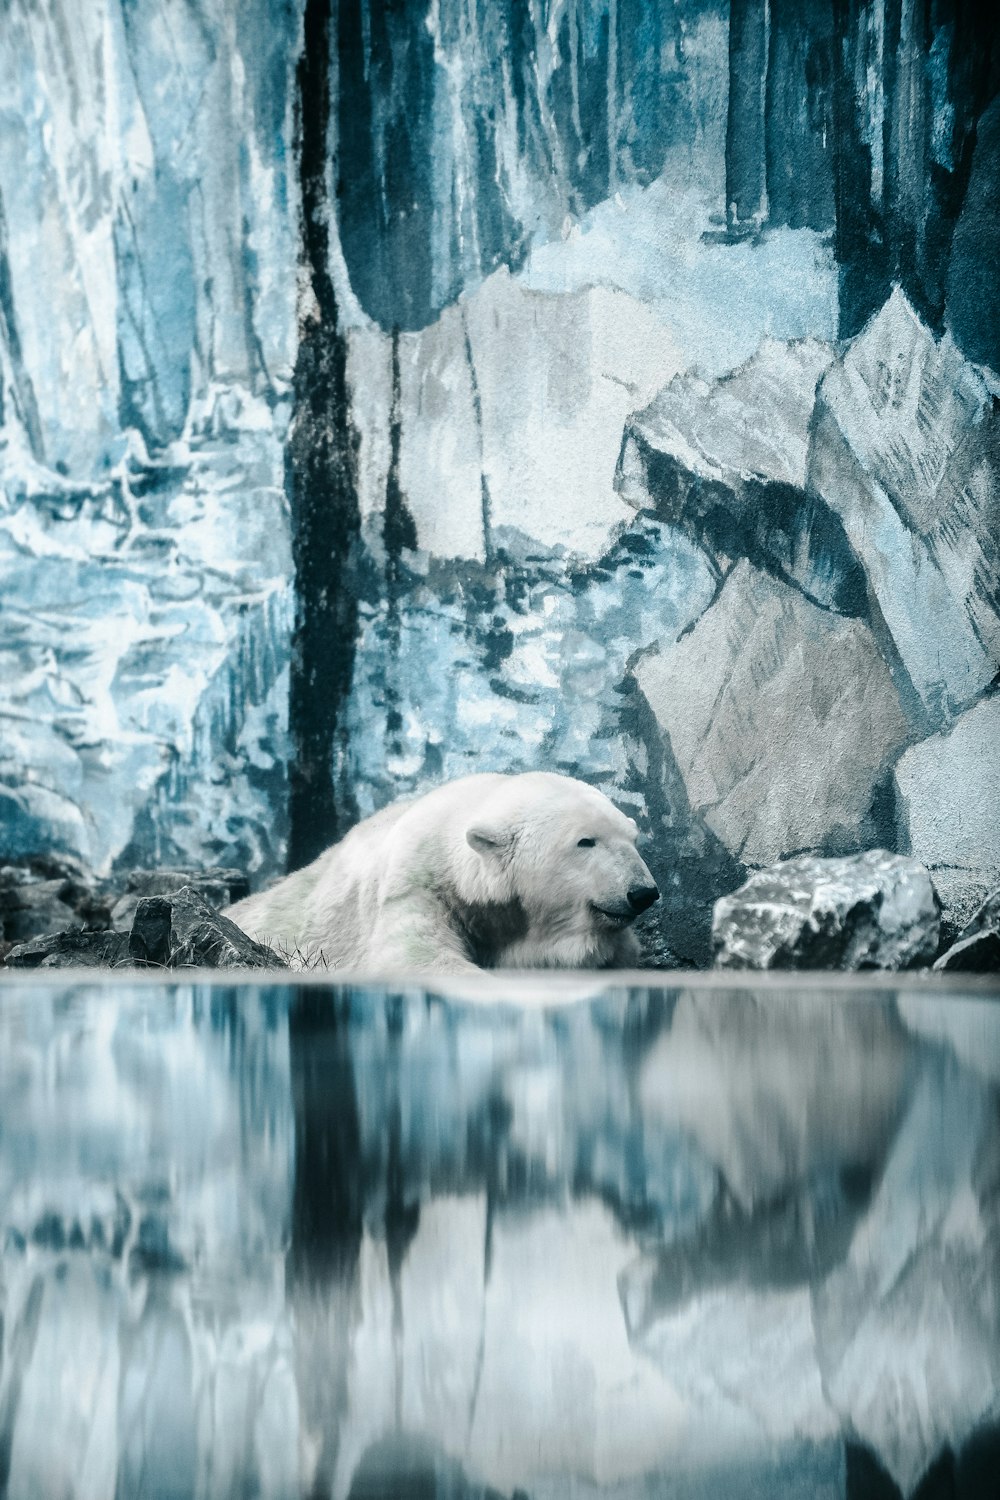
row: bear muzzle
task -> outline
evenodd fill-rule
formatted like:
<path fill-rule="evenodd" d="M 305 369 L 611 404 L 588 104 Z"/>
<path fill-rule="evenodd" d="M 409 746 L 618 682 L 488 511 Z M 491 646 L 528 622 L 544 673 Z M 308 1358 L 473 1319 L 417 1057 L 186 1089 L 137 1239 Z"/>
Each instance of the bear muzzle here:
<path fill-rule="evenodd" d="M 657 887 L 652 885 L 638 885 L 629 889 L 627 893 L 627 901 L 632 913 L 637 916 L 646 910 L 659 899 L 660 894 Z"/>
<path fill-rule="evenodd" d="M 633 921 L 659 899 L 659 891 L 655 885 L 638 885 L 628 889 L 626 896 L 625 906 L 604 907 L 594 903 L 592 909 L 613 926 L 625 926 Z"/>

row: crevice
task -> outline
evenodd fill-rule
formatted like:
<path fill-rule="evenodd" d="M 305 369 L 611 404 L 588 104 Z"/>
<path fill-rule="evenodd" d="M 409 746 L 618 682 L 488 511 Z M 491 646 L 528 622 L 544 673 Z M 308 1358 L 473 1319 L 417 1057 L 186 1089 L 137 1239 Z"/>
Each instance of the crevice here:
<path fill-rule="evenodd" d="M 335 770 L 344 750 L 342 720 L 352 681 L 356 646 L 361 539 L 357 476 L 357 435 L 352 421 L 347 374 L 347 339 L 341 325 L 330 265 L 331 206 L 327 188 L 327 159 L 331 101 L 330 0 L 307 0 L 304 16 L 303 47 L 297 70 L 297 127 L 301 198 L 300 340 L 294 375 L 294 411 L 286 452 L 285 475 L 291 518 L 296 607 L 292 639 L 289 726 L 293 752 L 289 775 L 289 869 L 304 865 L 345 832 L 357 813 L 349 790 L 341 786 Z"/>

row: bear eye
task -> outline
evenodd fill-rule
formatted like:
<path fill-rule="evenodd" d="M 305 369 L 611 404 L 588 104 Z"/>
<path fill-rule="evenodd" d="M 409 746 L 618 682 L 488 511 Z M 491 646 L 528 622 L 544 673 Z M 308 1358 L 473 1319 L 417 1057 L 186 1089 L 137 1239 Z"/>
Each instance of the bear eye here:
<path fill-rule="evenodd" d="M 597 841 L 593 838 L 586 837 L 579 839 L 577 847 L 590 848 L 595 847 Z"/>

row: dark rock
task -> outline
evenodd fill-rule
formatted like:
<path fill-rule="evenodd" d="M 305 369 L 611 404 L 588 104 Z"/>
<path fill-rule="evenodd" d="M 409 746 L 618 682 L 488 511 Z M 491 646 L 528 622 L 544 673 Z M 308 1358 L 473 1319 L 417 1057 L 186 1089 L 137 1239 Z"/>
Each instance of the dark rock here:
<path fill-rule="evenodd" d="M 128 939 L 128 950 L 130 958 L 137 963 L 167 966 L 170 961 L 170 941 L 172 918 L 172 902 L 164 897 L 137 897 L 137 905 Z"/>
<path fill-rule="evenodd" d="M 997 890 L 986 900 L 955 942 L 934 964 L 934 970 L 952 972 L 1000 973 L 1000 890 Z"/>
<path fill-rule="evenodd" d="M 712 385 L 686 374 L 678 376 L 627 423 L 616 478 L 616 486 L 625 501 L 681 528 L 723 568 L 742 558 L 801 588 L 814 602 L 854 615 L 867 610 L 867 590 L 863 572 L 845 536 L 843 524 L 822 501 L 805 493 L 811 421 L 817 384 L 834 357 L 830 346 L 810 338 L 791 345 L 767 339 L 744 367 Z"/>
<path fill-rule="evenodd" d="M 925 861 L 942 905 L 941 932 L 942 950 L 957 942 L 1000 879 L 1000 872 L 997 868 L 977 870 L 943 865 Z"/>
<path fill-rule="evenodd" d="M 159 962 L 173 968 L 194 967 L 240 969 L 247 968 L 287 968 L 288 964 L 269 949 L 251 939 L 228 918 L 218 913 L 194 888 L 187 886 L 167 897 L 140 898 L 128 943 L 130 957 L 146 962 Z"/>
<path fill-rule="evenodd" d="M 127 935 L 108 931 L 84 931 L 73 929 L 34 938 L 11 949 L 5 960 L 6 966 L 12 968 L 66 968 L 83 967 L 116 968 L 129 966 Z"/>
<path fill-rule="evenodd" d="M 877 850 L 836 860 L 803 856 L 754 873 L 741 889 L 715 903 L 713 935 L 717 967 L 765 969 L 903 969 L 930 963 L 939 945 L 940 905 L 927 870 L 914 860 Z"/>
<path fill-rule="evenodd" d="M 215 867 L 201 870 L 178 868 L 153 870 L 135 869 L 128 874 L 124 892 L 115 904 L 111 913 L 111 923 L 117 930 L 130 930 L 140 897 L 169 896 L 185 886 L 197 891 L 216 911 L 249 895 L 249 883 L 245 874 L 237 869 Z"/>
<path fill-rule="evenodd" d="M 18 945 L 34 937 L 73 927 L 105 928 L 110 920 L 109 904 L 100 891 L 98 885 L 76 861 L 41 854 L 0 867 L 0 940 Z"/>
<path fill-rule="evenodd" d="M 909 732 L 892 679 L 867 624 L 818 608 L 799 591 L 742 562 L 731 571 L 715 601 L 687 633 L 639 659 L 633 673 L 665 736 L 684 780 L 688 802 L 734 858 L 751 865 L 765 865 L 807 848 L 840 855 L 883 840 L 874 810 L 879 789 Z"/>
<path fill-rule="evenodd" d="M 196 884 L 175 889 L 178 871 L 138 871 L 129 877 L 129 884 L 168 887 L 168 893 L 143 896 L 134 891 L 126 894 L 135 905 L 130 930 L 92 931 L 66 926 L 61 930 L 11 947 L 3 962 L 14 968 L 92 967 L 115 968 L 130 967 L 287 968 L 285 961 L 245 935 L 230 919 L 218 914 L 205 892 L 228 904 L 231 895 L 246 895 L 246 881 L 238 871 L 210 871 Z M 55 914 L 64 925 L 75 918 L 71 907 L 61 902 Z"/>
<path fill-rule="evenodd" d="M 866 574 L 870 598 L 870 615 L 883 655 L 898 664 L 917 721 L 939 728 L 989 686 L 1000 665 L 1000 414 L 983 373 L 965 359 L 949 335 L 936 341 L 898 287 L 875 317 L 819 382 L 807 482 L 839 518 Z"/>

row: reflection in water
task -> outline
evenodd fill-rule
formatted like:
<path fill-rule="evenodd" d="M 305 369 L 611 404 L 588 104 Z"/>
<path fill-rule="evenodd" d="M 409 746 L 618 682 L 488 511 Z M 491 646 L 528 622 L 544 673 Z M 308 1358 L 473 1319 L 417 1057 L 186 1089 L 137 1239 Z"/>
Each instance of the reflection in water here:
<path fill-rule="evenodd" d="M 930 1469 L 955 1495 L 993 1494 L 983 1477 L 1000 1471 L 1000 1004 L 973 996 L 748 988 L 608 990 L 580 1005 L 543 1009 L 324 987 L 80 986 L 70 990 L 12 983 L 0 995 L 0 1496 L 159 1496 L 514 1497 L 910 1494 Z"/>

